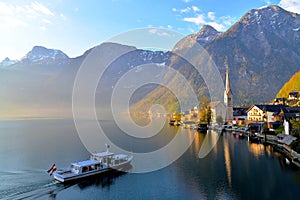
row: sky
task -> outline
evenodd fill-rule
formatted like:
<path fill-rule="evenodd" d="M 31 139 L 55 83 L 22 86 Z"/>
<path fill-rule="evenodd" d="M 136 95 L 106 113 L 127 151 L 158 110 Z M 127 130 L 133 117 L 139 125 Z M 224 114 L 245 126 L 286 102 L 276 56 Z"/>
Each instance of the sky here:
<path fill-rule="evenodd" d="M 186 35 L 198 32 L 203 25 L 208 24 L 220 31 L 225 31 L 239 19 L 249 10 L 268 5 L 278 5 L 292 12 L 300 13 L 300 0 L 244 0 L 240 1 L 234 0 L 84 0 L 0 0 L 0 61 L 7 57 L 11 59 L 19 59 L 32 49 L 33 46 L 44 46 L 48 48 L 59 49 L 66 53 L 70 57 L 74 57 L 82 55 L 85 51 L 119 34 L 141 28 L 163 28 L 178 32 L 181 34 Z"/>

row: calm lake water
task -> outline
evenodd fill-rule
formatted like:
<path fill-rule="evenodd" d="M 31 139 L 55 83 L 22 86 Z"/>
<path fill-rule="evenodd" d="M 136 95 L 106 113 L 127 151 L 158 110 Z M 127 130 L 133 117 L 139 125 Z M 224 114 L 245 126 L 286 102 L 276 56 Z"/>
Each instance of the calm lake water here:
<path fill-rule="evenodd" d="M 205 136 L 213 137 L 217 133 L 211 132 L 205 134 L 183 129 L 181 134 L 195 135 L 195 140 L 186 152 L 175 162 L 169 166 L 153 172 L 139 174 L 129 173 L 134 167 L 134 162 L 128 173 L 116 172 L 85 179 L 73 184 L 62 184 L 55 181 L 45 172 L 54 161 L 58 167 L 68 166 L 70 162 L 87 159 L 90 153 L 85 149 L 80 140 L 72 120 L 17 120 L 15 121 L 0 121 L 0 199 L 300 199 L 300 170 L 286 163 L 284 158 L 270 147 L 259 144 L 252 144 L 246 139 L 239 139 L 230 133 L 226 133 L 219 138 L 218 142 L 211 152 L 203 160 L 197 157 Z M 169 141 L 176 133 L 178 127 L 165 126 L 158 141 L 153 140 L 153 145 L 160 147 L 159 143 Z M 113 135 L 120 130 L 108 121 L 103 124 Z M 137 147 L 136 151 L 142 151 L 142 147 Z"/>

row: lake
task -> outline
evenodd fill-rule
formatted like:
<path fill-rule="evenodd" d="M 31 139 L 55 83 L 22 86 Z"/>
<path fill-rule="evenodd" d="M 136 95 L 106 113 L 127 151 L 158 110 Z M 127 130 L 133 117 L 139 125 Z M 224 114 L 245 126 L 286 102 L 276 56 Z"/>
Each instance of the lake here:
<path fill-rule="evenodd" d="M 166 125 L 162 130 L 158 139 L 151 140 L 145 144 L 131 144 L 133 152 L 142 152 L 160 148 L 164 143 L 168 143 L 177 134 L 181 134 L 194 140 L 189 148 L 185 151 L 181 157 L 170 165 L 156 171 L 145 173 L 132 173 L 135 168 L 135 162 L 128 168 L 128 172 L 113 172 L 81 180 L 75 183 L 67 184 L 58 183 L 45 172 L 54 162 L 58 168 L 67 166 L 72 162 L 87 159 L 89 154 L 82 143 L 77 133 L 73 120 L 55 119 L 23 119 L 17 120 L 0 121 L 0 199 L 300 199 L 300 169 L 287 164 L 284 157 L 270 146 L 265 146 L 261 144 L 250 143 L 247 139 L 239 139 L 231 133 L 225 133 L 221 135 L 217 143 L 206 157 L 200 159 L 198 154 L 205 137 L 215 138 L 217 133 L 210 131 L 206 134 L 194 131 Z M 122 144 L 122 140 L 115 136 L 120 131 L 112 122 L 102 122 L 105 129 L 110 130 L 111 136 L 118 143 L 126 148 L 127 144 Z M 180 133 L 176 132 L 180 129 Z"/>

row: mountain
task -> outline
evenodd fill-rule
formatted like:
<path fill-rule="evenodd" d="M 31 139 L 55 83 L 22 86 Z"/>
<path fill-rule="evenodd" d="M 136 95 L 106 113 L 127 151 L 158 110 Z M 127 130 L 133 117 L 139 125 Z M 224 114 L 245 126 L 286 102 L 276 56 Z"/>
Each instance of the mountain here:
<path fill-rule="evenodd" d="M 300 70 L 300 15 L 286 11 L 278 6 L 270 6 L 259 9 L 253 9 L 248 12 L 226 32 L 217 37 L 205 47 L 208 52 L 212 57 L 219 68 L 221 72 L 225 73 L 225 66 L 227 62 L 230 69 L 230 75 L 235 104 L 267 102 L 275 97 L 277 93 L 284 83 L 296 72 Z"/>
<path fill-rule="evenodd" d="M 7 57 L 2 61 L 0 63 L 0 67 L 7 67 L 12 65 L 18 62 L 17 60 L 12 60 Z"/>
<path fill-rule="evenodd" d="M 20 61 L 18 64 L 24 65 L 37 64 L 43 64 L 60 63 L 64 62 L 70 58 L 66 55 L 66 54 L 59 50 L 53 49 L 48 49 L 44 47 L 40 46 L 34 46 L 32 50 L 27 53 Z"/>
<path fill-rule="evenodd" d="M 212 41 L 218 36 L 222 34 L 222 32 L 219 32 L 211 26 L 209 25 L 204 25 L 199 31 L 198 33 L 190 35 L 189 37 L 192 38 L 200 44 L 200 45 L 205 46 Z"/>
<path fill-rule="evenodd" d="M 72 99 L 74 83 L 77 76 L 81 69 L 85 68 L 84 63 L 88 57 L 96 51 L 101 53 L 96 55 L 96 61 L 92 63 L 96 67 L 102 64 L 97 61 L 98 57 L 106 58 L 113 54 L 120 54 L 121 56 L 108 65 L 105 71 L 101 76 L 97 74 L 90 74 L 79 84 L 86 84 L 94 75 L 99 81 L 95 95 L 97 110 L 100 119 L 107 117 L 104 108 L 110 107 L 110 99 L 114 86 L 120 78 L 127 72 L 137 66 L 141 66 L 150 63 L 156 63 L 157 68 L 169 61 L 170 56 L 168 52 L 142 50 L 134 47 L 112 43 L 104 43 L 86 51 L 83 55 L 75 58 L 68 58 L 65 54 L 58 50 L 54 50 L 43 47 L 35 47 L 23 57 L 20 61 L 9 68 L 0 68 L 0 105 L 1 115 L 15 115 L 38 116 L 59 116 L 68 117 L 72 116 Z M 144 97 L 146 93 L 150 92 L 157 87 L 152 85 L 145 88 L 142 92 L 132 99 L 133 103 Z M 139 70 L 133 70 L 138 75 L 143 69 L 143 67 L 139 67 Z M 129 53 L 121 55 L 124 51 Z"/>
<path fill-rule="evenodd" d="M 204 26 L 197 34 L 187 36 L 203 46 L 217 66 L 224 81 L 226 64 L 229 66 L 232 92 L 234 97 L 233 101 L 235 105 L 259 103 L 268 102 L 274 98 L 284 83 L 288 81 L 293 74 L 300 70 L 300 15 L 289 12 L 277 6 L 262 7 L 264 8 L 250 10 L 238 21 L 224 33 L 217 32 L 212 28 L 208 26 Z M 199 98 L 204 95 L 209 96 L 206 84 L 188 64 L 175 58 L 171 58 L 175 62 L 170 62 L 170 66 L 174 68 L 183 74 L 190 81 L 192 86 L 198 94 Z M 150 103 L 161 103 L 158 97 L 162 98 L 173 109 L 177 107 L 175 96 L 170 96 L 165 88 L 157 88 L 144 99 L 135 105 L 134 110 L 139 110 L 143 106 L 150 109 Z"/>
<path fill-rule="evenodd" d="M 300 91 L 300 71 L 298 72 L 292 76 L 290 80 L 284 84 L 284 85 L 280 90 L 276 96 L 278 98 L 284 98 L 282 97 L 286 98 L 288 97 L 290 92 L 293 91 Z"/>
<path fill-rule="evenodd" d="M 194 70 L 192 65 L 175 53 L 171 52 L 153 51 L 144 50 L 124 45 L 111 43 L 104 43 L 86 51 L 83 55 L 75 58 L 70 58 L 60 50 L 48 49 L 44 47 L 36 46 L 11 68 L 1 68 L 0 79 L 0 111 L 5 112 L 14 112 L 32 113 L 27 110 L 34 110 L 41 113 L 53 112 L 60 113 L 64 111 L 70 114 L 72 109 L 72 93 L 76 77 L 85 63 L 86 58 L 96 51 L 100 52 L 94 61 L 103 59 L 120 52 L 129 52 L 115 59 L 107 68 L 99 80 L 95 93 L 95 103 L 104 109 L 110 104 L 110 100 L 114 87 L 118 84 L 118 80 L 129 72 L 133 72 L 138 77 L 148 63 L 153 69 L 168 66 L 181 73 L 184 78 L 189 82 L 199 98 L 204 95 L 209 96 L 208 90 L 203 77 L 198 72 Z M 286 11 L 278 6 L 270 6 L 251 10 L 224 33 L 220 33 L 210 26 L 203 26 L 198 33 L 187 36 L 191 41 L 187 46 L 179 46 L 182 51 L 186 51 L 191 58 L 198 59 L 198 55 L 193 55 L 192 47 L 198 44 L 202 45 L 216 65 L 223 79 L 225 78 L 225 69 L 228 64 L 232 91 L 234 97 L 233 101 L 235 105 L 268 102 L 275 97 L 278 91 L 296 72 L 300 71 L 300 15 Z M 178 106 L 174 93 L 161 86 L 154 84 L 147 84 L 136 90 L 128 103 L 135 109 L 142 107 L 150 107 L 154 104 L 158 103 L 169 106 L 168 111 L 175 110 Z M 175 77 L 168 74 L 163 74 L 164 80 L 174 87 L 178 84 Z M 124 90 L 133 87 L 129 83 L 123 86 Z M 92 73 L 87 76 L 87 80 L 96 75 Z M 153 78 L 161 76 L 160 74 L 152 74 Z M 183 87 L 182 91 L 187 93 L 187 88 Z M 96 109 L 101 113 L 103 109 Z M 205 62 L 204 59 L 197 63 Z"/>

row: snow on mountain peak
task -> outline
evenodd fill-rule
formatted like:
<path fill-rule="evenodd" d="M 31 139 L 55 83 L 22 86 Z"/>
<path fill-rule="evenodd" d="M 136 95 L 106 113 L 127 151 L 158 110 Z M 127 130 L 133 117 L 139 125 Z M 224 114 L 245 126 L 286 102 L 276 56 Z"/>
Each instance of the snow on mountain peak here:
<path fill-rule="evenodd" d="M 68 57 L 66 54 L 59 50 L 53 49 L 48 49 L 44 47 L 40 46 L 34 46 L 32 50 L 25 55 L 21 60 L 21 63 L 25 64 L 42 63 L 47 63 L 52 62 L 57 60 L 61 60 L 68 59 Z"/>
<path fill-rule="evenodd" d="M 217 36 L 221 34 L 223 32 L 219 32 L 211 26 L 209 25 L 205 25 L 195 34 L 191 35 L 191 37 L 196 39 L 196 40 L 200 45 L 205 46 L 210 42 L 214 40 Z"/>
<path fill-rule="evenodd" d="M 0 63 L 0 67 L 5 67 L 10 66 L 18 62 L 16 61 L 18 60 L 12 60 L 7 57 L 2 61 Z"/>

